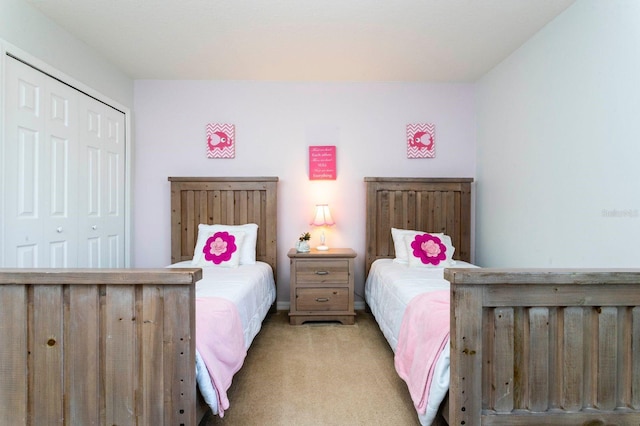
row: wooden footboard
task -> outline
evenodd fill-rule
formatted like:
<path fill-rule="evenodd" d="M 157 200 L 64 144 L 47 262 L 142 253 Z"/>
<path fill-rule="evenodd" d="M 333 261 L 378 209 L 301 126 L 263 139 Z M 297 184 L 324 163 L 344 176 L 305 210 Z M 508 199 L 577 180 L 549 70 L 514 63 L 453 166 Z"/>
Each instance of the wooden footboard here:
<path fill-rule="evenodd" d="M 451 380 L 449 396 L 449 420 L 452 425 L 640 425 L 640 270 L 615 271 L 601 270 L 539 270 L 447 269 L 444 277 L 452 283 L 451 326 Z"/>
<path fill-rule="evenodd" d="M 196 425 L 195 340 L 195 282 L 201 278 L 201 269 L 120 270 L 71 270 L 21 269 L 17 270 L 0 270 L 0 417 L 2 424 L 19 425 L 38 424 L 93 425 Z"/>

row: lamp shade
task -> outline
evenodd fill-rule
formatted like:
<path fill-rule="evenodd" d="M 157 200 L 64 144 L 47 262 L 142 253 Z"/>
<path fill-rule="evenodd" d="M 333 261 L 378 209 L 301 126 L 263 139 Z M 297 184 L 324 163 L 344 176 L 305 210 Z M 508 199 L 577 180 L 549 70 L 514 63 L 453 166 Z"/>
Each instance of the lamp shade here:
<path fill-rule="evenodd" d="M 312 220 L 311 225 L 316 226 L 330 226 L 336 224 L 332 217 L 330 211 L 328 204 L 318 204 L 315 209 L 315 213 L 313 221 Z"/>

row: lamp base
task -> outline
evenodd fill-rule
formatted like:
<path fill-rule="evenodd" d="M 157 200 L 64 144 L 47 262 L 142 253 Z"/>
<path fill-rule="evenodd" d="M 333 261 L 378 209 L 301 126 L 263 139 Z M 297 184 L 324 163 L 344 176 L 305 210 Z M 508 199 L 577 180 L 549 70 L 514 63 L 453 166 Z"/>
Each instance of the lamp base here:
<path fill-rule="evenodd" d="M 321 245 L 316 247 L 316 250 L 321 251 L 325 251 L 329 250 L 329 247 L 325 245 Z"/>

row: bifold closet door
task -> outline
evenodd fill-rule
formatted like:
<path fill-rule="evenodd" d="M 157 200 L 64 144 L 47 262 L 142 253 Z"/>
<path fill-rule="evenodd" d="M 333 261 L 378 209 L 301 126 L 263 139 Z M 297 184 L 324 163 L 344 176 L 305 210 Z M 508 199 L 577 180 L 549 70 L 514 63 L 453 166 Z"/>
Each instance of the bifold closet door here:
<path fill-rule="evenodd" d="M 125 198 L 124 189 L 125 139 L 124 114 L 106 105 L 84 96 L 79 102 L 80 118 L 80 144 L 79 148 L 80 170 L 78 207 L 79 215 L 79 263 L 88 267 L 117 268 L 124 268 L 124 256 Z"/>
<path fill-rule="evenodd" d="M 77 168 L 78 140 L 77 95 L 75 90 L 12 58 L 7 57 L 5 83 L 5 118 L 6 122 L 4 159 L 5 225 L 5 266 L 28 267 L 77 267 L 77 177 L 75 172 Z"/>
<path fill-rule="evenodd" d="M 124 267 L 125 197 L 125 114 L 11 57 L 6 57 L 5 90 L 5 154 L 4 158 L 5 234 L 5 267 Z"/>

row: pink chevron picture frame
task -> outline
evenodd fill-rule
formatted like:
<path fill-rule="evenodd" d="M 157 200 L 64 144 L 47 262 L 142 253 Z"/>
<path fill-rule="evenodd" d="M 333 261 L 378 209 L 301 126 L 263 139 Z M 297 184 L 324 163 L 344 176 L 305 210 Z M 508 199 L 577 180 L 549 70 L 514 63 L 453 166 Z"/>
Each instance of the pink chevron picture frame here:
<path fill-rule="evenodd" d="M 207 158 L 212 159 L 231 159 L 235 157 L 235 125 L 231 124 L 215 123 L 209 123 L 206 127 L 207 155 Z"/>
<path fill-rule="evenodd" d="M 411 159 L 426 158 L 435 158 L 435 125 L 430 123 L 419 123 L 415 124 L 407 124 L 406 128 L 407 134 L 407 158 Z"/>

